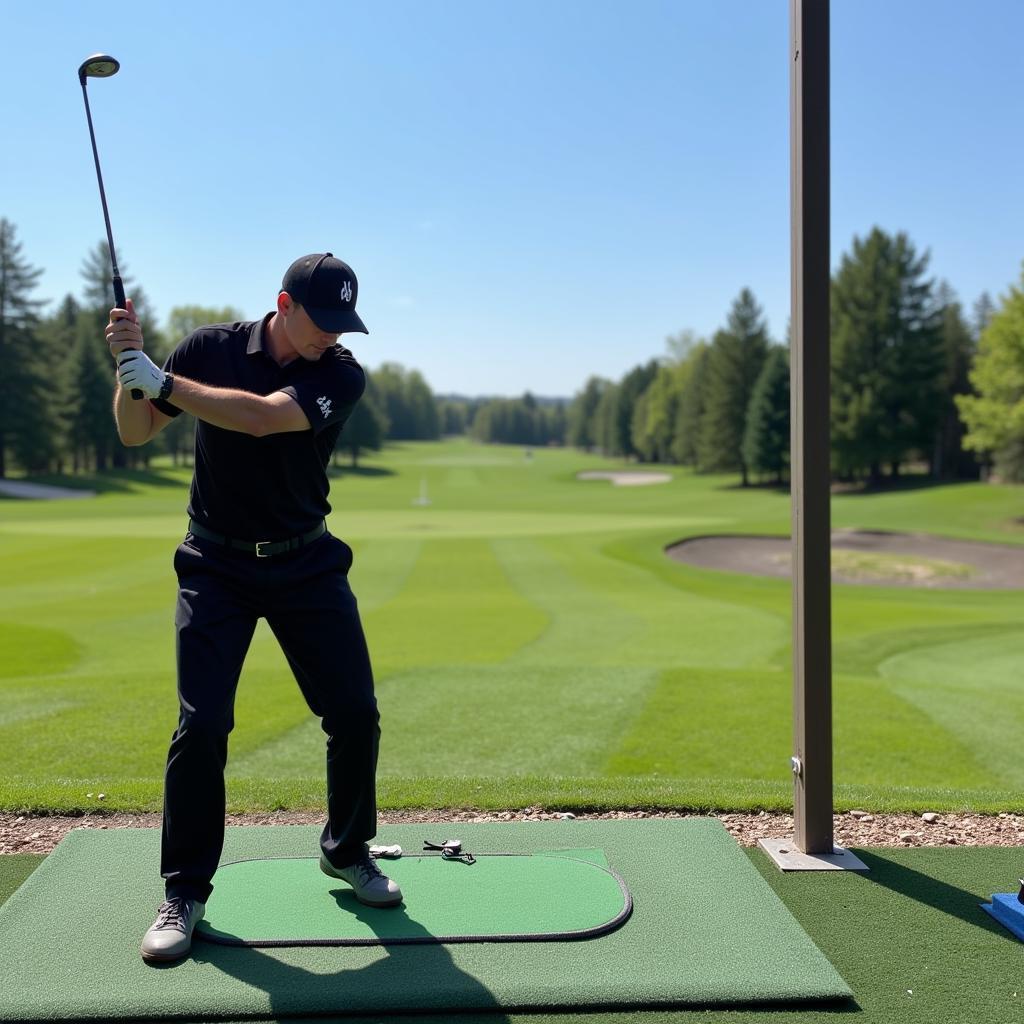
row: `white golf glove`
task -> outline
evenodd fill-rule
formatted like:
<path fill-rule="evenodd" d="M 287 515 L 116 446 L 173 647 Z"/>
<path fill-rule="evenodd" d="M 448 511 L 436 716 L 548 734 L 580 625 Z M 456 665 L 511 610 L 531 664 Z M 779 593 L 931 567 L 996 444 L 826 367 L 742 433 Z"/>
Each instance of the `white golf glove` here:
<path fill-rule="evenodd" d="M 166 373 L 156 366 L 146 353 L 138 349 L 125 349 L 118 355 L 118 376 L 123 389 L 138 389 L 149 399 L 160 397 L 168 377 Z"/>

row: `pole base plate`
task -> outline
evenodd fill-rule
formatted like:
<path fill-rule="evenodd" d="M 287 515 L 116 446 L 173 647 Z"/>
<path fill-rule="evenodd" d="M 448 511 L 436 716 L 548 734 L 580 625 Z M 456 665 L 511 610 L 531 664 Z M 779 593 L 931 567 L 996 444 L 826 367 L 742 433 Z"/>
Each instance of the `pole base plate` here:
<path fill-rule="evenodd" d="M 816 853 L 805 853 L 800 850 L 793 839 L 759 839 L 758 844 L 782 871 L 870 871 L 867 865 L 847 849 L 834 845 L 832 854 Z"/>

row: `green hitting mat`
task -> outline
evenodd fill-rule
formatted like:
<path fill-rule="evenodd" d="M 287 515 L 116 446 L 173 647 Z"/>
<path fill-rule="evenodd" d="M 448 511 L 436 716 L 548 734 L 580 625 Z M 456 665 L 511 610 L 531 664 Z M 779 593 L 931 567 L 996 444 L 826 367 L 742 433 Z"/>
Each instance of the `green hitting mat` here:
<path fill-rule="evenodd" d="M 403 856 L 380 861 L 383 870 L 400 885 L 407 903 L 416 907 L 416 916 L 362 906 L 345 883 L 329 880 L 320 872 L 317 858 L 279 858 L 251 860 L 221 865 L 216 878 L 216 888 L 198 928 L 201 938 L 229 945 L 266 946 L 297 945 L 348 945 L 561 940 L 593 938 L 619 927 L 631 914 L 632 902 L 624 881 L 609 868 L 601 850 L 539 852 L 531 855 L 501 853 L 483 854 L 469 861 L 435 855 Z"/>
<path fill-rule="evenodd" d="M 234 872 L 267 869 L 266 861 L 306 862 L 338 915 L 360 919 L 342 929 L 351 937 L 420 937 L 430 942 L 238 947 L 197 939 L 189 959 L 158 969 L 143 964 L 138 947 L 162 897 L 158 830 L 84 830 L 72 832 L 0 909 L 0 1020 L 235 1020 L 413 1012 L 628 1009 L 828 1002 L 849 998 L 850 990 L 719 822 L 708 819 L 459 824 L 458 837 L 478 861 L 472 865 L 415 858 L 381 862 L 389 871 L 401 865 L 405 902 L 398 908 L 370 911 L 345 896 L 346 885 L 315 870 L 319 828 L 302 826 L 228 828 L 222 866 L 209 905 L 211 927 L 236 937 L 272 926 L 265 917 L 229 921 Z M 600 899 L 580 898 L 611 923 L 613 882 L 620 906 L 632 894 L 632 914 L 593 938 L 533 938 L 539 927 L 575 931 L 579 920 L 524 911 L 537 867 L 572 885 L 599 878 Z M 518 885 L 478 897 L 496 906 L 461 922 L 420 890 L 423 884 L 477 885 L 503 867 L 520 872 Z M 376 840 L 418 852 L 426 839 L 438 839 L 438 826 L 385 826 Z M 468 938 L 485 921 L 493 932 L 500 920 L 531 938 L 516 941 L 437 941 L 443 928 Z M 237 891 L 250 907 L 272 900 L 270 890 L 246 884 L 239 874 Z M 524 905 L 511 911 L 497 905 L 511 901 Z M 391 914 L 386 933 L 378 920 Z"/>

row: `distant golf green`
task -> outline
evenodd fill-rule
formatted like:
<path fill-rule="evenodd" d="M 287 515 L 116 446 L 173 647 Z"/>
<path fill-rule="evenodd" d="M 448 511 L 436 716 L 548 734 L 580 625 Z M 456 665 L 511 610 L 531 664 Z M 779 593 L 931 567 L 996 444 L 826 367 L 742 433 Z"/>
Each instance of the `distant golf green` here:
<path fill-rule="evenodd" d="M 669 466 L 670 482 L 630 487 L 576 479 L 579 471 L 637 468 L 574 451 L 488 446 L 455 440 L 390 446 L 358 473 L 341 473 L 333 480 L 331 528 L 356 551 L 352 575 L 373 653 L 382 723 L 380 806 L 597 807 L 783 808 L 790 804 L 790 590 L 788 581 L 687 567 L 665 557 L 664 547 L 686 537 L 719 533 L 789 533 L 789 498 L 783 491 L 739 488 L 733 476 L 700 476 Z M 5 809 L 159 809 L 166 746 L 175 725 L 172 551 L 183 533 L 188 470 L 167 467 L 82 480 L 100 495 L 77 501 L 0 500 L 0 802 Z M 1024 809 L 1022 664 L 1024 592 L 837 586 L 833 590 L 836 805 L 886 809 Z M 268 629 L 260 625 L 242 676 L 231 743 L 229 800 L 233 809 L 321 807 L 323 740 Z M 1024 544 L 1019 517 L 1024 488 L 958 484 L 834 498 L 833 524 Z"/>

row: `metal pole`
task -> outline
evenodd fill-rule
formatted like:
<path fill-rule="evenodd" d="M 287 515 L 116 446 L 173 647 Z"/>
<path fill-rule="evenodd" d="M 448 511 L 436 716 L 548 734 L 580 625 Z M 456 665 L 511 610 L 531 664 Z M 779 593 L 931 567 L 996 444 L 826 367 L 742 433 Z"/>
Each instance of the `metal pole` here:
<path fill-rule="evenodd" d="M 791 174 L 791 452 L 793 576 L 793 618 L 795 843 L 804 854 L 833 854 L 831 658 L 830 495 L 830 187 L 829 0 L 790 0 L 791 35 L 790 94 Z"/>
<path fill-rule="evenodd" d="M 830 285 L 829 0 L 790 0 L 791 280 L 791 472 L 793 621 L 794 793 L 794 839 L 761 839 L 759 844 L 782 870 L 867 870 L 867 866 L 848 850 L 834 846 L 832 788 L 830 497 Z"/>

